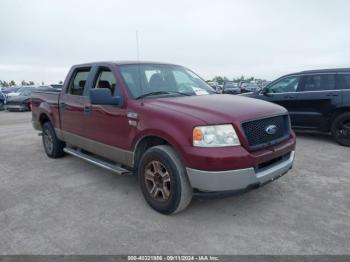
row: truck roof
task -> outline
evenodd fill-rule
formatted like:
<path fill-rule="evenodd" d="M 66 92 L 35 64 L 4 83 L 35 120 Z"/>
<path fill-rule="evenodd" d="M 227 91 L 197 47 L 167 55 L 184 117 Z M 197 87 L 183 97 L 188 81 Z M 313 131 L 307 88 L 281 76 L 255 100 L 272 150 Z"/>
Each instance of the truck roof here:
<path fill-rule="evenodd" d="M 119 60 L 121 61 L 104 61 L 92 62 L 80 64 L 73 65 L 76 66 L 88 66 L 104 64 L 108 64 L 123 65 L 141 64 L 156 64 L 173 65 L 177 65 L 175 64 L 163 62 L 149 61 L 123 60 Z"/>

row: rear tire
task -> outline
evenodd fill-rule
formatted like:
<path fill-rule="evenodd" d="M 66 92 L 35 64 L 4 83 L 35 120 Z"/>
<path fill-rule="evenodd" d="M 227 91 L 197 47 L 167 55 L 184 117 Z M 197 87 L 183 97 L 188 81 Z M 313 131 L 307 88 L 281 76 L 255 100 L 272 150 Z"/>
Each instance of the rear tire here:
<path fill-rule="evenodd" d="M 337 116 L 333 121 L 331 128 L 331 132 L 333 137 L 339 145 L 350 147 L 350 112 L 346 112 L 348 113 L 343 113 Z"/>
<path fill-rule="evenodd" d="M 45 122 L 42 127 L 43 132 L 42 134 L 42 138 L 44 149 L 48 157 L 53 158 L 58 158 L 64 156 L 64 153 L 63 148 L 65 147 L 65 143 L 57 138 L 55 131 L 51 123 L 49 122 Z"/>
<path fill-rule="evenodd" d="M 145 199 L 150 206 L 155 210 L 163 214 L 173 214 L 179 212 L 187 207 L 191 201 L 193 189 L 190 184 L 184 167 L 179 157 L 172 147 L 165 145 L 160 145 L 148 149 L 141 158 L 138 169 L 138 176 L 141 189 Z"/>

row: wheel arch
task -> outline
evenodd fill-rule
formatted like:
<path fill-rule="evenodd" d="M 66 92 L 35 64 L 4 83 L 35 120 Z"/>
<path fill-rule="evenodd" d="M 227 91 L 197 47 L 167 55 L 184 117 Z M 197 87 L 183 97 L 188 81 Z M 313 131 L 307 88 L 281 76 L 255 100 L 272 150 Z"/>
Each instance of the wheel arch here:
<path fill-rule="evenodd" d="M 330 124 L 331 126 L 333 122 L 336 117 L 344 113 L 346 113 L 350 112 L 350 106 L 346 106 L 344 107 L 340 107 L 334 110 L 334 113 L 333 111 L 332 116 L 330 120 Z"/>
<path fill-rule="evenodd" d="M 172 147 L 178 155 L 182 162 L 183 163 L 184 163 L 183 158 L 181 152 L 176 144 L 172 140 L 167 137 L 157 134 L 146 134 L 137 139 L 133 148 L 134 148 L 134 154 L 133 161 L 135 170 L 136 169 L 143 154 L 150 148 L 159 145 L 168 145 Z"/>
<path fill-rule="evenodd" d="M 42 112 L 39 116 L 39 121 L 41 125 L 42 127 L 44 123 L 48 122 L 52 122 L 51 120 L 46 113 Z"/>
<path fill-rule="evenodd" d="M 45 122 L 50 121 L 53 126 L 55 126 L 54 115 L 50 106 L 47 102 L 42 102 L 38 108 L 38 121 L 41 125 L 42 126 Z"/>

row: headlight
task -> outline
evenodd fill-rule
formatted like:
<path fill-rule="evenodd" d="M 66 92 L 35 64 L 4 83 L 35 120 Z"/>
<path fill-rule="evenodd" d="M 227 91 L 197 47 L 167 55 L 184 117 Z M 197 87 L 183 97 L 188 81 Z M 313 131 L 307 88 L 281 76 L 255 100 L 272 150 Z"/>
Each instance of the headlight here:
<path fill-rule="evenodd" d="M 241 145 L 239 139 L 232 125 L 228 124 L 223 125 L 203 126 L 194 127 L 193 131 L 193 146 L 200 147 L 221 147 Z"/>

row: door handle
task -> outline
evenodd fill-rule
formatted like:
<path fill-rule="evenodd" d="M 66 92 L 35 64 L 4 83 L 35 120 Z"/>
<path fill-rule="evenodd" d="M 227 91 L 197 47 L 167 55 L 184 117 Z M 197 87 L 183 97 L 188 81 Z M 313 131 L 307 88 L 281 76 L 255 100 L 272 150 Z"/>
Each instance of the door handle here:
<path fill-rule="evenodd" d="M 87 113 L 91 112 L 92 110 L 92 106 L 84 106 L 84 112 Z"/>

